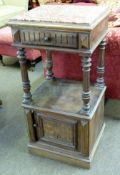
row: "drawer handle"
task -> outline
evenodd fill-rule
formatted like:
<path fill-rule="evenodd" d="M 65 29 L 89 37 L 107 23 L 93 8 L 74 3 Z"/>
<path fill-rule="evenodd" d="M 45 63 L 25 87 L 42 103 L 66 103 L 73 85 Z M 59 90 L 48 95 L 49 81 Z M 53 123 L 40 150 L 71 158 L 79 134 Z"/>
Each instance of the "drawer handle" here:
<path fill-rule="evenodd" d="M 50 41 L 52 39 L 50 37 L 46 36 L 44 37 L 44 41 Z"/>

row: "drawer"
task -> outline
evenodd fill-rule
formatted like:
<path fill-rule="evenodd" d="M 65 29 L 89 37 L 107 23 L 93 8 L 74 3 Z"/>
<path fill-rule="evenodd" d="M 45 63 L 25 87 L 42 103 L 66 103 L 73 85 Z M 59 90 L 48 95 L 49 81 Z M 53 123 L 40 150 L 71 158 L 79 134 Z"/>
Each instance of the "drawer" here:
<path fill-rule="evenodd" d="M 22 30 L 24 29 L 20 30 L 20 39 L 22 44 L 36 45 L 45 46 L 57 47 L 66 48 L 73 48 L 77 49 L 78 47 L 78 34 L 76 33 L 67 32 L 51 31 L 37 30 L 33 31 L 35 30 Z"/>

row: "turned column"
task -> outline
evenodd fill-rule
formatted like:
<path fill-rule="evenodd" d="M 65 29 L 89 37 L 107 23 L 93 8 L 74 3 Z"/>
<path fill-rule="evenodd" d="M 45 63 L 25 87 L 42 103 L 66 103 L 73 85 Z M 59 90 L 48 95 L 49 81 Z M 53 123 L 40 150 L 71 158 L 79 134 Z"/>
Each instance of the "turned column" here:
<path fill-rule="evenodd" d="M 49 80 L 53 79 L 53 75 L 52 68 L 53 65 L 52 60 L 52 55 L 50 50 L 46 50 L 46 72 L 47 70 L 46 75 L 46 79 Z"/>
<path fill-rule="evenodd" d="M 82 59 L 82 63 L 83 79 L 83 90 L 82 94 L 83 106 L 81 112 L 81 114 L 88 115 L 89 115 L 90 111 L 90 74 L 91 58 L 88 56 L 83 56 Z"/>
<path fill-rule="evenodd" d="M 30 103 L 32 100 L 32 96 L 30 90 L 30 83 L 29 79 L 28 74 L 26 63 L 25 53 L 24 48 L 19 48 L 17 52 L 17 57 L 19 60 L 21 71 L 22 80 L 24 93 L 23 99 L 23 103 L 26 104 Z"/>
<path fill-rule="evenodd" d="M 103 88 L 105 84 L 104 83 L 104 56 L 105 50 L 106 40 L 104 39 L 99 45 L 99 53 L 98 62 L 97 71 L 97 75 L 96 86 L 100 88 Z"/>

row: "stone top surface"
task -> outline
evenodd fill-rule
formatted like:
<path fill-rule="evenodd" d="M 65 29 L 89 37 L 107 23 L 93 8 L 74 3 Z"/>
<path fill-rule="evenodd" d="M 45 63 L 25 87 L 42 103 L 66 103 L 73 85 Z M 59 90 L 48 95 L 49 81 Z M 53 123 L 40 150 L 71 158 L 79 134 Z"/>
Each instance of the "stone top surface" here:
<path fill-rule="evenodd" d="M 107 10 L 108 9 L 104 6 L 85 6 L 73 5 L 69 4 L 71 5 L 42 5 L 23 14 L 15 17 L 10 20 L 12 21 L 37 22 L 42 22 L 59 23 L 66 23 L 79 24 L 90 25 L 93 23 L 103 15 Z"/>

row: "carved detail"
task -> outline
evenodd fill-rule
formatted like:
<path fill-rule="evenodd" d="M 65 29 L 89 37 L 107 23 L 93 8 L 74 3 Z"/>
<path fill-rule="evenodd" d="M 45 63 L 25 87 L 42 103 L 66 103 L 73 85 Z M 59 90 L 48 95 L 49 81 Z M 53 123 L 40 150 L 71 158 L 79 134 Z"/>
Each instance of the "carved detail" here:
<path fill-rule="evenodd" d="M 56 46 L 72 48 L 77 48 L 78 46 L 77 37 L 77 33 L 65 32 L 59 32 L 53 31 L 55 32 L 51 31 L 47 30 L 48 31 L 39 30 L 41 31 L 35 30 L 36 31 L 30 30 L 24 30 L 24 29 L 20 31 L 21 41 L 24 44 L 30 44 L 34 42 L 34 45 L 41 45 L 52 46 Z"/>
<path fill-rule="evenodd" d="M 44 135 L 47 139 L 47 137 L 50 138 L 56 139 L 60 141 L 71 143 L 72 141 L 73 136 L 72 127 L 69 125 L 63 122 L 58 121 L 60 122 L 56 121 L 58 120 L 51 120 L 43 119 L 44 133 Z"/>
<path fill-rule="evenodd" d="M 81 124 L 83 127 L 87 125 L 88 124 L 88 120 L 82 119 L 81 120 Z"/>
<path fill-rule="evenodd" d="M 77 121 L 69 119 L 68 120 L 64 119 L 66 120 L 62 120 L 59 118 L 53 118 L 55 117 L 50 115 L 46 116 L 48 115 L 38 113 L 37 116 L 38 114 L 39 120 L 43 119 L 42 120 L 43 136 L 40 139 L 44 141 L 49 142 L 49 141 L 54 143 L 55 144 L 63 145 L 69 147 L 73 149 L 75 148 L 77 143 L 76 142 L 76 127 Z"/>
<path fill-rule="evenodd" d="M 97 87 L 102 88 L 105 86 L 104 81 L 104 54 L 105 50 L 106 40 L 104 40 L 100 43 L 99 48 L 99 56 L 97 70 L 98 78 L 97 76 L 96 85 Z"/>
<path fill-rule="evenodd" d="M 86 49 L 87 48 L 88 50 L 89 46 L 89 38 L 87 37 L 89 37 L 87 33 L 80 33 L 79 38 L 80 38 L 80 42 L 79 45 L 81 46 L 78 46 L 82 49 Z"/>
<path fill-rule="evenodd" d="M 53 79 L 52 65 L 53 67 L 52 58 L 51 51 L 46 50 L 46 70 L 47 68 L 46 79 L 48 80 Z"/>
<path fill-rule="evenodd" d="M 81 150 L 80 150 L 83 155 L 88 156 L 89 154 L 89 135 L 88 137 L 89 133 L 88 135 L 89 131 L 89 121 L 87 120 L 82 119 L 81 122 L 80 130 L 81 134 Z"/>
<path fill-rule="evenodd" d="M 20 36 L 20 31 L 17 29 L 13 29 L 12 32 L 13 40 L 16 44 L 17 43 L 21 41 Z"/>
<path fill-rule="evenodd" d="M 22 80 L 23 84 L 24 95 L 23 96 L 23 103 L 26 104 L 30 103 L 32 100 L 32 96 L 30 90 L 30 82 L 28 76 L 27 68 L 26 65 L 25 52 L 23 48 L 19 48 L 17 52 L 17 57 L 19 60 L 20 65 L 21 69 Z"/>
<path fill-rule="evenodd" d="M 91 62 L 91 58 L 86 56 L 87 57 L 83 57 L 82 60 L 82 64 L 83 70 L 82 68 L 83 72 L 83 91 L 82 95 L 83 103 L 83 107 L 81 111 L 81 114 L 88 115 L 89 115 L 90 109 L 90 89 L 89 91 L 90 85 L 90 70 Z"/>

